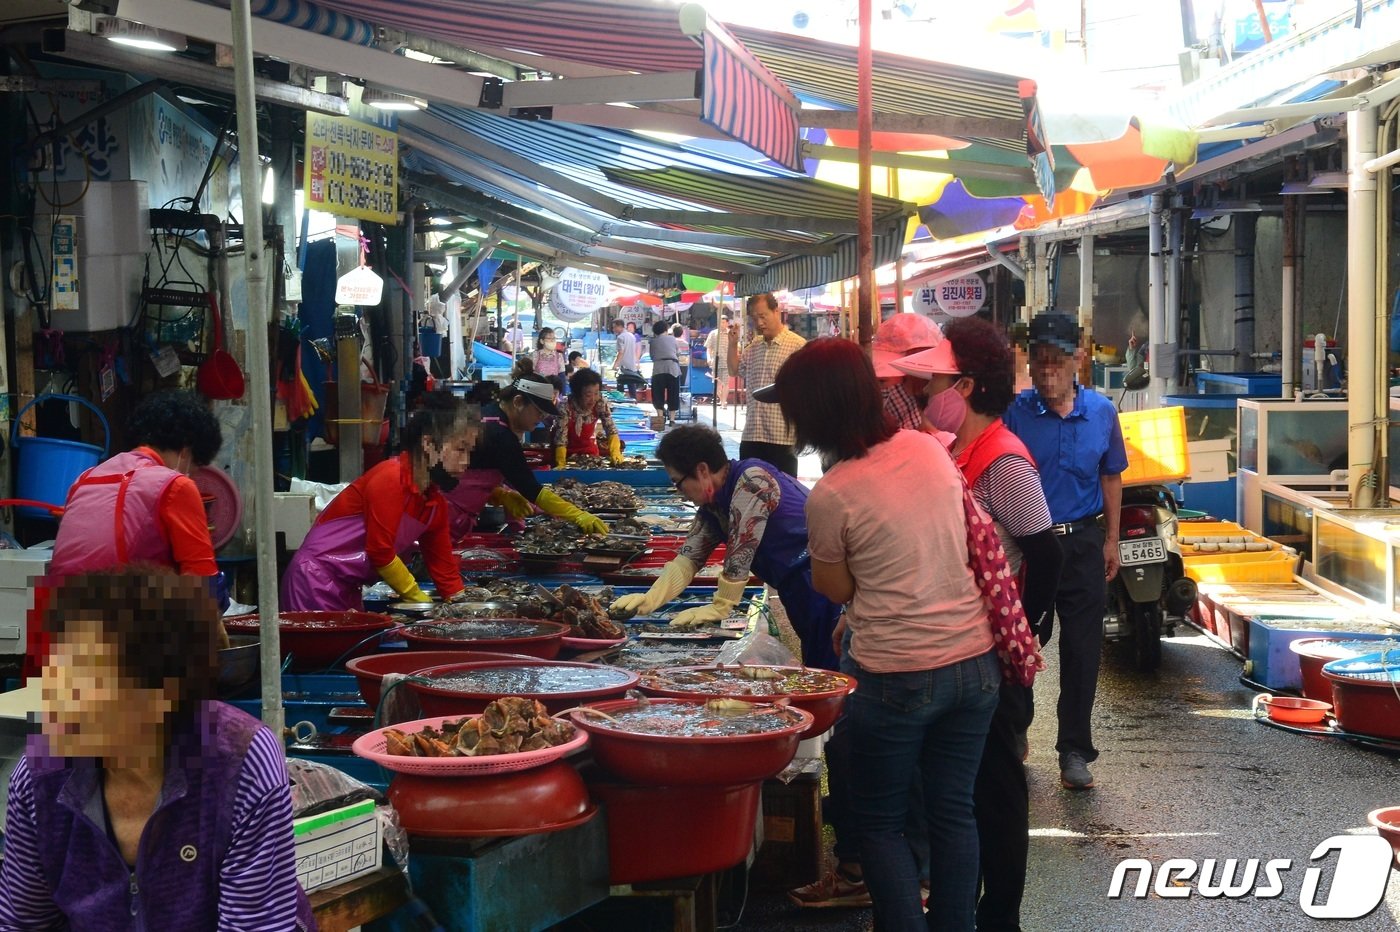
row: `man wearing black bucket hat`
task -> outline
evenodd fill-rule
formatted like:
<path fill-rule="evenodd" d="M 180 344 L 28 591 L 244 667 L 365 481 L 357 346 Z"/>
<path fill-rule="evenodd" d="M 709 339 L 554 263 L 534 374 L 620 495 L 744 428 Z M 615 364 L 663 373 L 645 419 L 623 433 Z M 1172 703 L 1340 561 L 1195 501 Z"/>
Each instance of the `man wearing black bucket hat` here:
<path fill-rule="evenodd" d="M 1005 423 L 1021 439 L 1037 464 L 1051 517 L 1064 557 L 1055 610 L 1060 622 L 1060 686 L 1057 745 L 1063 786 L 1079 791 L 1095 786 L 1088 764 L 1098 757 L 1091 735 L 1091 720 L 1099 669 L 1106 582 L 1117 573 L 1122 473 L 1128 465 L 1116 408 L 1106 397 L 1075 382 L 1082 355 L 1079 324 L 1064 314 L 1044 313 L 1031 320 L 1029 338 L 1032 388 L 1021 392 L 1005 415 Z M 1049 630 L 1040 632 L 1042 643 L 1049 639 Z"/>

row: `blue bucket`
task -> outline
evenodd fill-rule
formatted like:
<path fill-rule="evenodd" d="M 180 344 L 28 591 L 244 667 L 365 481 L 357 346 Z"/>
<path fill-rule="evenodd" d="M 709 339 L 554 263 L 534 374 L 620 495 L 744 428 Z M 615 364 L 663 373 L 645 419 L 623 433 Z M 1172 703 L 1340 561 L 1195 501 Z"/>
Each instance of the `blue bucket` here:
<path fill-rule="evenodd" d="M 36 397 L 23 407 L 14 418 L 12 429 L 12 443 L 18 455 L 15 497 L 45 502 L 60 507 L 65 505 L 69 488 L 80 475 L 106 458 L 110 442 L 110 428 L 101 410 L 87 400 L 77 396 L 54 394 L 44 394 Z M 81 403 L 94 413 L 104 430 L 104 443 L 101 447 L 76 441 L 32 436 L 19 436 L 18 429 L 25 412 L 37 403 L 49 400 L 57 400 Z M 23 517 L 53 520 L 52 514 L 40 508 L 21 506 L 16 510 Z"/>
<path fill-rule="evenodd" d="M 443 348 L 443 335 L 432 328 L 419 328 L 419 342 L 423 355 L 429 358 L 436 358 L 441 355 Z"/>

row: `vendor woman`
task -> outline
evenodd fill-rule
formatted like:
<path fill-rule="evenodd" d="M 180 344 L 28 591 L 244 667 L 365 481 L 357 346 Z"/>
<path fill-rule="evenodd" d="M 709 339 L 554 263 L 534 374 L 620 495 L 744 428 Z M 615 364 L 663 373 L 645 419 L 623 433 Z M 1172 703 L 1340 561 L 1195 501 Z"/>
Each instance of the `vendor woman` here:
<path fill-rule="evenodd" d="M 564 413 L 557 419 L 553 439 L 556 468 L 564 468 L 569 456 L 583 455 L 602 456 L 601 449 L 606 449 L 608 458 L 615 464 L 622 461 L 621 441 L 612 416 L 610 405 L 602 396 L 602 377 L 596 370 L 586 368 L 575 370 L 569 379 L 570 395 L 563 407 Z"/>
<path fill-rule="evenodd" d="M 442 491 L 454 487 L 465 469 L 482 429 L 480 409 L 446 393 L 430 391 L 402 434 L 404 450 L 397 458 L 381 462 L 341 491 L 320 515 L 284 575 L 281 590 L 281 607 L 290 610 L 344 610 L 362 607 L 362 587 L 383 579 L 406 601 L 429 602 L 402 558 L 418 544 L 441 599 L 458 598 L 464 589 L 448 526 L 449 510 Z"/>
<path fill-rule="evenodd" d="M 682 592 L 718 545 L 726 543 L 726 556 L 711 604 L 677 613 L 670 624 L 684 627 L 722 620 L 738 605 L 752 572 L 777 591 L 789 620 L 801 640 L 803 664 L 835 671 L 838 665 L 831 639 L 842 609 L 813 589 L 805 512 L 807 489 L 775 466 L 759 459 L 729 460 L 718 433 L 706 426 L 683 426 L 666 433 L 656 452 L 679 493 L 700 507 L 679 555 L 664 567 L 656 583 L 644 594 L 623 595 L 613 604 L 648 616 Z"/>
<path fill-rule="evenodd" d="M 525 460 L 521 438 L 547 417 L 559 418 L 561 412 L 555 401 L 555 386 L 542 376 L 522 375 L 500 391 L 497 404 L 485 406 L 482 439 L 471 455 L 470 466 L 455 487 L 446 493 L 452 510 L 451 525 L 454 540 L 471 530 L 486 504 L 500 504 L 511 518 L 525 517 L 533 512 L 532 504 L 550 516 L 570 521 L 586 533 L 607 533 L 607 526 L 601 519 L 570 504 L 540 483 Z"/>

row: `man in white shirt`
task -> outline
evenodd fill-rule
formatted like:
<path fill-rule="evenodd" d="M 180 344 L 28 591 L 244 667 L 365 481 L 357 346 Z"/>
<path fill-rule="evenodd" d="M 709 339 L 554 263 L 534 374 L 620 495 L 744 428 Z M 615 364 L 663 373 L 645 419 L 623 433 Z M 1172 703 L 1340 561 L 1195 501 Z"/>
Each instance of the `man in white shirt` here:
<path fill-rule="evenodd" d="M 625 329 L 624 321 L 615 318 L 610 325 L 616 340 L 617 354 L 614 366 L 617 377 L 617 388 L 632 398 L 636 397 L 637 386 L 644 383 L 640 370 L 638 341 L 635 335 Z"/>
<path fill-rule="evenodd" d="M 753 391 L 773 383 L 778 370 L 790 356 L 805 344 L 805 340 L 787 328 L 778 309 L 777 300 L 770 292 L 749 297 L 746 308 L 758 338 L 745 347 L 739 361 L 739 374 L 749 392 L 746 421 L 739 450 L 740 459 L 757 458 L 772 464 L 791 476 L 797 476 L 797 456 L 794 448 L 795 435 L 777 404 L 759 401 L 753 397 Z"/>
<path fill-rule="evenodd" d="M 725 407 L 729 396 L 731 377 L 729 364 L 730 320 L 728 315 L 723 315 L 719 318 L 718 326 L 707 335 L 705 341 L 705 349 L 715 387 L 714 392 L 719 407 Z"/>

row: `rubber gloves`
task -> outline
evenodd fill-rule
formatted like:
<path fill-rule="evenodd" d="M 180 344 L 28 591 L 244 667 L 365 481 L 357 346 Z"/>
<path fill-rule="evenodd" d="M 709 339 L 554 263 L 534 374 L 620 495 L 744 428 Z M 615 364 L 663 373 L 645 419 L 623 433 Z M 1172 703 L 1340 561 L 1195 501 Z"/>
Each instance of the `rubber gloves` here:
<path fill-rule="evenodd" d="M 389 564 L 376 568 L 381 578 L 391 586 L 401 597 L 404 601 L 415 602 L 431 602 L 430 598 L 418 585 L 415 579 L 404 563 L 401 558 L 396 557 Z"/>
<path fill-rule="evenodd" d="M 715 594 L 710 604 L 686 610 L 671 618 L 670 625 L 679 628 L 697 627 L 708 623 L 721 621 L 729 616 L 741 601 L 748 579 L 731 580 L 721 574 Z"/>
<path fill-rule="evenodd" d="M 567 448 L 563 446 L 554 447 L 554 452 L 555 468 L 562 469 L 566 467 L 567 459 Z"/>
<path fill-rule="evenodd" d="M 538 507 L 552 517 L 570 521 L 586 533 L 593 534 L 606 534 L 609 528 L 601 519 L 566 502 L 550 489 L 542 488 L 535 502 Z"/>
<path fill-rule="evenodd" d="M 609 458 L 614 465 L 620 464 L 623 458 L 621 448 L 621 437 L 617 434 L 612 434 L 608 440 L 608 454 Z"/>
<path fill-rule="evenodd" d="M 529 500 L 519 493 L 503 486 L 497 486 L 488 498 L 488 504 L 502 507 L 510 518 L 523 519 L 533 514 L 534 510 Z"/>
<path fill-rule="evenodd" d="M 643 616 L 653 615 L 659 608 L 679 595 L 691 581 L 700 567 L 688 558 L 678 556 L 664 566 L 656 581 L 647 592 L 622 595 L 613 601 L 612 606 L 620 612 L 630 611 Z"/>

